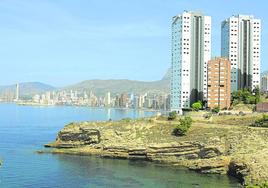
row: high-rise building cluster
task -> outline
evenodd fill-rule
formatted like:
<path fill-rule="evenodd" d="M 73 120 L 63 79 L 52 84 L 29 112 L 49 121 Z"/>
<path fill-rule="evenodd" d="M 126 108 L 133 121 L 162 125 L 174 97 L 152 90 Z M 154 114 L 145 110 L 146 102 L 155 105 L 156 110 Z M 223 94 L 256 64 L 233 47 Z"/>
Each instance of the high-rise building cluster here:
<path fill-rule="evenodd" d="M 170 104 L 171 110 L 181 113 L 183 109 L 190 108 L 193 103 L 199 101 L 206 102 L 207 107 L 212 108 L 218 106 L 221 108 L 228 108 L 230 105 L 231 92 L 236 91 L 240 89 L 247 88 L 252 90 L 260 86 L 260 75 L 261 21 L 253 16 L 241 15 L 233 16 L 223 21 L 221 25 L 221 57 L 212 59 L 211 54 L 211 32 L 212 28 L 211 23 L 211 17 L 207 16 L 200 12 L 194 12 L 186 11 L 181 14 L 173 17 L 172 22 L 172 73 L 170 90 L 171 98 Z"/>
<path fill-rule="evenodd" d="M 79 106 L 102 107 L 126 108 L 142 109 L 165 110 L 170 109 L 170 95 L 164 94 L 159 95 L 153 94 L 129 94 L 125 93 L 121 94 L 115 94 L 113 95 L 109 92 L 106 93 L 105 96 L 99 96 L 95 95 L 92 91 L 88 92 L 82 92 L 70 90 L 70 91 L 47 92 L 42 94 L 38 94 L 34 95 L 31 101 L 33 104 L 48 105 L 74 105 Z"/>
<path fill-rule="evenodd" d="M 20 86 L 20 85 L 18 82 L 17 84 L 13 86 L 15 87 L 10 87 L 5 89 L 1 91 L 0 96 L 0 102 L 20 102 L 21 100 L 20 89 L 21 91 Z"/>

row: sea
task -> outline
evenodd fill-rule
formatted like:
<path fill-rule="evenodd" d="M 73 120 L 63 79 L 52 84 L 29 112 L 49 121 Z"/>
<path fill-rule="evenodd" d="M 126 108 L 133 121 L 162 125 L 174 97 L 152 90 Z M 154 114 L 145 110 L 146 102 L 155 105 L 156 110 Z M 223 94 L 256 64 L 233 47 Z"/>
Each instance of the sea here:
<path fill-rule="evenodd" d="M 63 106 L 51 106 L 47 107 L 33 106 L 22 106 L 14 104 L 0 104 L 0 159 L 2 162 L 0 169 L 0 188 L 122 188 L 225 188 L 233 188 L 240 187 L 238 180 L 229 177 L 225 175 L 211 175 L 201 174 L 188 170 L 162 166 L 163 165 L 142 161 L 133 161 L 114 159 L 106 159 L 89 156 L 79 156 L 59 154 L 37 154 L 36 151 L 44 149 L 43 145 L 49 142 L 54 141 L 58 132 L 67 124 L 71 122 L 88 121 L 96 121 L 119 120 L 123 118 L 137 118 L 153 116 L 157 112 L 149 111 L 142 111 L 127 109 L 114 109 L 98 108 Z"/>

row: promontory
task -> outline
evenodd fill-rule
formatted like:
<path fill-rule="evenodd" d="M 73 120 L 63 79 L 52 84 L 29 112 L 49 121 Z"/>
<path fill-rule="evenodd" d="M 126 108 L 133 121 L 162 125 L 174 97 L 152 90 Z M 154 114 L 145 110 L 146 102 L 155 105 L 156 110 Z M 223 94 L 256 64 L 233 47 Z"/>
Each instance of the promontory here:
<path fill-rule="evenodd" d="M 193 122 L 188 132 L 183 136 L 176 136 L 172 133 L 174 128 L 179 122 L 180 117 L 170 122 L 166 117 L 161 116 L 134 120 L 126 119 L 118 121 L 96 122 L 88 122 L 72 123 L 66 126 L 59 132 L 55 142 L 50 143 L 45 146 L 54 148 L 48 152 L 58 153 L 84 155 L 94 155 L 102 157 L 121 158 L 133 160 L 146 160 L 181 167 L 183 167 L 203 173 L 211 173 L 226 174 L 238 178 L 244 186 L 258 185 L 260 187 L 264 186 L 268 180 L 268 163 L 266 158 L 268 155 L 268 128 L 254 127 L 250 126 L 263 115 L 259 114 L 250 114 L 248 115 L 231 115 L 213 116 L 209 118 L 199 117 L 193 117 Z"/>

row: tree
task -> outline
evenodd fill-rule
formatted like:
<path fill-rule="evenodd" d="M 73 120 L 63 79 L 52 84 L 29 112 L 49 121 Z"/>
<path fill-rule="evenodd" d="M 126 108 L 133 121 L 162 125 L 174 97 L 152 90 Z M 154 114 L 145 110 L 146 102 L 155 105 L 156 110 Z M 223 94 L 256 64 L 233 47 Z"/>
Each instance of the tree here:
<path fill-rule="evenodd" d="M 256 88 L 252 91 L 248 89 L 243 89 L 236 91 L 232 93 L 232 104 L 235 105 L 240 104 L 238 103 L 249 104 L 257 104 L 260 100 L 260 91 L 258 87 Z"/>
<path fill-rule="evenodd" d="M 249 99 L 252 95 L 251 91 L 247 89 L 240 90 L 242 91 L 242 101 L 247 104 L 249 104 L 247 102 L 251 99 Z"/>
<path fill-rule="evenodd" d="M 199 101 L 192 104 L 192 109 L 195 111 L 199 111 L 202 107 L 202 103 L 203 102 Z"/>
<path fill-rule="evenodd" d="M 179 122 L 179 124 L 174 128 L 173 133 L 173 134 L 177 136 L 181 136 L 185 135 L 187 131 L 188 131 L 192 124 L 192 120 L 193 121 L 191 117 L 185 117 L 184 119 L 180 119 Z"/>
<path fill-rule="evenodd" d="M 256 104 L 257 99 L 256 98 L 255 96 L 249 96 L 246 100 L 246 104 Z"/>

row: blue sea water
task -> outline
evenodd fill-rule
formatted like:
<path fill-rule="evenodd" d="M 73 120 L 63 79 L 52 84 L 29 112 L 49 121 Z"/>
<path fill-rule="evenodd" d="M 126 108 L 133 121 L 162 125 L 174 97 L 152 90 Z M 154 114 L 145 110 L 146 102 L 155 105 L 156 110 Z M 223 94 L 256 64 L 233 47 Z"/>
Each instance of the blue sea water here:
<path fill-rule="evenodd" d="M 116 120 L 128 117 L 135 118 L 154 115 L 154 112 L 139 111 L 131 110 L 107 109 L 80 107 L 48 107 L 18 106 L 14 104 L 0 104 L 0 160 L 4 162 L 0 169 L 0 188 L 111 188 L 129 187 L 138 188 L 207 188 L 231 188 L 240 187 L 237 180 L 225 176 L 215 175 L 204 175 L 185 170 L 166 167 L 147 162 L 109 159 L 103 159 L 94 157 L 65 155 L 41 154 L 36 154 L 35 151 L 42 149 L 44 144 L 54 140 L 58 132 L 66 124 L 75 121 L 96 121 L 112 119 Z"/>

